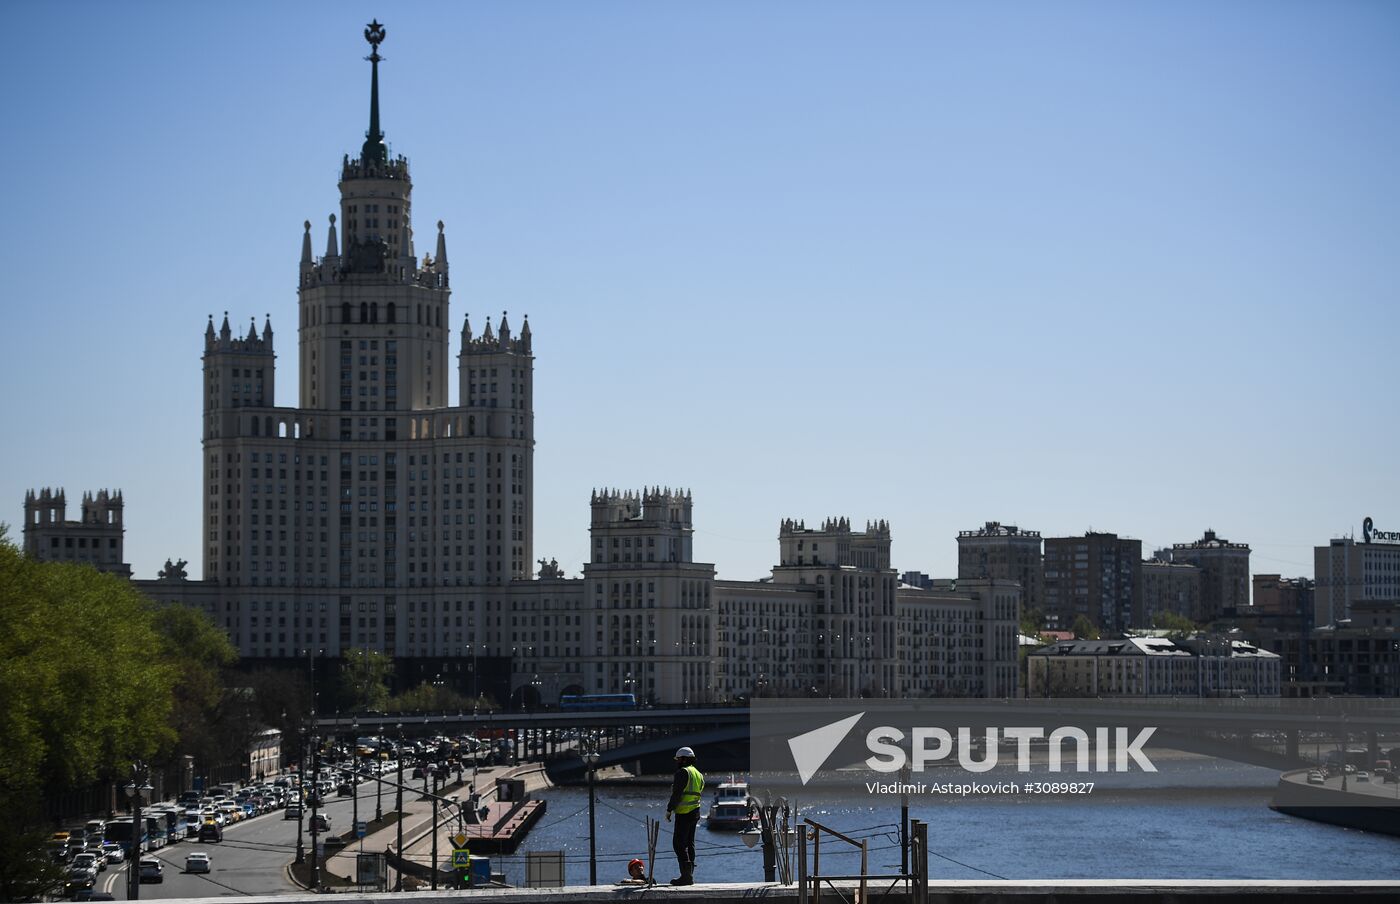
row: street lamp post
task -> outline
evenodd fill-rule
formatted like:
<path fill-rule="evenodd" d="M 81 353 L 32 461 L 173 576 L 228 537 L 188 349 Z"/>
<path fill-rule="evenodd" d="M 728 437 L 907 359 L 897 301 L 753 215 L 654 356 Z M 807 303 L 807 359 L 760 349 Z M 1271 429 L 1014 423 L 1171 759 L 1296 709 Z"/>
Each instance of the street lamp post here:
<path fill-rule="evenodd" d="M 397 770 L 396 835 L 396 853 L 399 858 L 403 858 L 403 752 L 403 725 L 400 721 L 396 726 L 398 737 L 398 745 L 396 753 Z M 398 869 L 396 873 L 395 892 L 402 891 L 402 870 Z"/>
<path fill-rule="evenodd" d="M 138 761 L 132 764 L 132 780 L 125 786 L 125 791 L 132 804 L 133 819 L 130 864 L 128 868 L 128 900 L 138 900 L 140 896 L 140 862 L 144 847 L 141 840 L 144 834 L 144 821 L 141 806 L 153 789 L 150 783 L 148 770 L 144 762 Z"/>
<path fill-rule="evenodd" d="M 304 818 L 303 809 L 306 803 L 305 782 L 305 774 L 308 762 L 307 751 L 307 744 L 308 730 L 304 724 L 301 734 L 301 753 L 297 775 L 297 811 L 298 815 L 297 838 L 297 844 L 294 863 L 301 864 L 305 862 L 305 854 L 303 836 L 303 830 Z"/>
<path fill-rule="evenodd" d="M 353 811 L 352 822 L 352 829 L 358 830 L 358 794 L 360 762 L 359 757 L 358 735 L 359 727 L 358 718 L 352 722 L 352 731 L 355 736 L 353 743 L 354 750 L 350 783 L 352 790 L 352 807 Z"/>
<path fill-rule="evenodd" d="M 377 758 L 375 765 L 376 791 L 376 805 L 375 820 L 377 824 L 383 820 L 382 808 L 382 793 L 383 779 L 382 779 L 384 764 L 381 758 Z"/>
<path fill-rule="evenodd" d="M 319 746 L 318 739 L 313 735 L 311 752 L 312 762 L 312 775 L 313 781 L 311 793 L 308 801 L 311 807 L 311 814 L 310 831 L 311 839 L 310 884 L 313 891 L 319 889 L 318 824 L 318 812 L 321 801 L 317 783 L 319 779 Z"/>
<path fill-rule="evenodd" d="M 431 890 L 437 890 L 438 872 L 438 809 L 439 803 L 437 794 L 432 794 L 432 827 L 431 850 Z M 425 769 L 425 786 L 427 772 Z"/>
<path fill-rule="evenodd" d="M 589 800 L 589 849 L 590 885 L 597 886 L 596 833 L 595 810 L 595 781 L 596 767 L 600 758 L 595 746 L 583 754 L 582 758 L 587 769 Z"/>
<path fill-rule="evenodd" d="M 305 801 L 311 807 L 311 822 L 310 826 L 311 844 L 310 875 L 309 879 L 312 890 L 319 890 L 318 838 L 317 818 L 320 802 L 320 798 L 316 785 L 319 778 L 319 742 L 316 734 L 317 706 L 317 694 L 315 682 L 315 660 L 322 651 L 313 649 L 307 649 L 311 695 L 310 702 L 310 720 L 308 726 L 308 741 L 312 782 L 311 792 Z M 303 787 L 308 764 L 304 758 L 301 771 Z M 299 818 L 299 854 L 300 856 L 301 822 Z"/>

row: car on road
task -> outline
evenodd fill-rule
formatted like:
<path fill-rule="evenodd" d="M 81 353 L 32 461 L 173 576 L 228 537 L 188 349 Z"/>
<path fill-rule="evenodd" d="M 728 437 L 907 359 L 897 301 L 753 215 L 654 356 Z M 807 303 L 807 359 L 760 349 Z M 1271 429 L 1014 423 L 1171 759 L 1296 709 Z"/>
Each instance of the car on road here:
<path fill-rule="evenodd" d="M 1355 775 L 1355 781 L 1360 782 L 1370 782 L 1371 778 L 1369 772 L 1362 770 L 1364 771 L 1358 771 Z"/>
<path fill-rule="evenodd" d="M 223 828 L 215 822 L 210 821 L 203 824 L 200 828 L 198 838 L 199 842 L 210 843 L 218 843 L 223 841 Z"/>
<path fill-rule="evenodd" d="M 97 874 L 94 868 L 75 865 L 70 867 L 65 871 L 64 892 L 66 896 L 72 896 L 81 891 L 93 889 L 97 879 Z"/>
<path fill-rule="evenodd" d="M 323 832 L 329 832 L 331 828 L 331 818 L 325 814 L 319 813 L 312 817 L 311 827 L 314 831 Z"/>
<path fill-rule="evenodd" d="M 97 873 L 105 871 L 107 867 L 105 856 L 92 852 L 85 851 L 76 855 L 72 860 L 71 867 L 76 868 L 83 868 L 90 869 Z"/>
<path fill-rule="evenodd" d="M 139 860 L 139 881 L 143 883 L 150 882 L 163 883 L 163 865 L 159 859 L 149 857 Z"/>
<path fill-rule="evenodd" d="M 123 847 L 118 843 L 114 841 L 103 842 L 103 851 L 105 858 L 109 864 L 123 863 L 125 860 L 125 852 Z"/>
<path fill-rule="evenodd" d="M 192 852 L 186 856 L 185 869 L 185 873 L 209 873 L 211 870 L 211 860 L 209 854 L 204 852 Z"/>
<path fill-rule="evenodd" d="M 284 820 L 289 819 L 293 819 L 300 820 L 302 816 L 302 809 L 300 805 L 294 803 L 286 807 L 284 811 Z"/>

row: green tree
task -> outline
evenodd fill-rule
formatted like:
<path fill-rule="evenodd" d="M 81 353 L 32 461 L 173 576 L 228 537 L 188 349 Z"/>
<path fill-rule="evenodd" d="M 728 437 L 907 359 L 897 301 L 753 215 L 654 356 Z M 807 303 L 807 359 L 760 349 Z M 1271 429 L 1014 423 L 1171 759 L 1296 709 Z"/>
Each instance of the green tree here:
<path fill-rule="evenodd" d="M 32 847 L 43 835 L 42 801 L 45 795 L 122 772 L 136 759 L 152 760 L 174 746 L 177 736 L 170 723 L 174 688 L 181 675 L 166 657 L 153 606 L 127 580 L 80 565 L 38 562 L 24 557 L 7 538 L 0 541 L 0 722 L 5 756 L 0 757 L 0 812 L 5 812 L 4 855 L 0 857 L 0 898 L 19 898 L 45 870 L 42 847 Z"/>
<path fill-rule="evenodd" d="M 224 762 L 248 749 L 250 741 L 263 724 L 256 718 L 245 688 L 230 686 L 229 670 L 238 661 L 238 654 L 225 633 L 214 625 L 202 610 L 175 603 L 155 606 L 155 626 L 161 637 L 164 660 L 176 669 L 180 677 L 172 691 L 171 726 L 177 734 L 175 753 L 193 756 L 196 764 L 207 767 Z"/>
<path fill-rule="evenodd" d="M 1100 638 L 1100 630 L 1083 614 L 1078 614 L 1071 625 L 1071 630 L 1077 639 L 1084 639 L 1095 640 Z"/>
<path fill-rule="evenodd" d="M 1153 627 L 1169 631 L 1170 637 L 1185 637 L 1196 633 L 1201 629 L 1198 625 L 1188 618 L 1177 613 L 1169 612 L 1159 612 L 1153 616 Z"/>
<path fill-rule="evenodd" d="M 340 683 L 342 691 L 342 700 L 349 709 L 357 711 L 374 710 L 384 710 L 389 698 L 389 680 L 393 673 L 393 659 L 382 652 L 360 648 L 352 648 L 344 651 L 340 668 Z"/>
<path fill-rule="evenodd" d="M 441 684 L 424 681 L 416 687 L 389 699 L 386 706 L 386 712 L 457 711 L 472 710 L 474 699 Z"/>
<path fill-rule="evenodd" d="M 1037 637 L 1044 629 L 1044 615 L 1042 609 L 1032 607 L 1022 610 L 1019 625 L 1020 632 L 1031 637 Z"/>

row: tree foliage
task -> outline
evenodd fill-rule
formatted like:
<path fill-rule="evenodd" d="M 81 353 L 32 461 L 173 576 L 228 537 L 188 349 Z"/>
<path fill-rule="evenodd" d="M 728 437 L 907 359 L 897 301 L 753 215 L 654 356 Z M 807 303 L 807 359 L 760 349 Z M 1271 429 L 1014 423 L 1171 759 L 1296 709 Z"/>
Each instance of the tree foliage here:
<path fill-rule="evenodd" d="M 1189 636 L 1198 632 L 1200 627 L 1187 617 L 1173 612 L 1159 612 L 1153 616 L 1153 627 L 1169 631 L 1169 636 Z"/>
<path fill-rule="evenodd" d="M 381 652 L 362 648 L 352 648 L 344 651 L 340 668 L 340 680 L 344 707 L 354 711 L 378 710 L 383 711 L 389 700 L 389 680 L 393 673 L 393 662 L 391 657 Z"/>
<path fill-rule="evenodd" d="M 1044 629 L 1044 614 L 1040 608 L 1031 607 L 1022 610 L 1019 625 L 1019 629 L 1022 634 L 1032 637 L 1037 637 Z"/>
<path fill-rule="evenodd" d="M 219 718 L 226 699 L 218 673 L 237 656 L 227 639 L 199 612 L 180 606 L 157 607 L 126 580 L 83 565 L 37 561 L 24 557 L 0 529 L 0 737 L 0 813 L 0 900 L 26 899 L 51 879 L 51 866 L 43 857 L 43 799 L 56 792 L 125 775 L 134 760 L 162 763 L 191 745 L 228 743 L 227 732 L 240 720 Z M 200 740 L 221 730 L 226 736 L 217 740 Z"/>
<path fill-rule="evenodd" d="M 389 699 L 385 711 L 394 713 L 405 712 L 459 711 L 468 711 L 473 709 L 474 699 L 443 685 L 425 681 L 416 687 Z"/>
<path fill-rule="evenodd" d="M 1074 620 L 1071 626 L 1071 630 L 1077 639 L 1097 640 L 1100 636 L 1100 631 L 1086 616 L 1081 613 Z"/>

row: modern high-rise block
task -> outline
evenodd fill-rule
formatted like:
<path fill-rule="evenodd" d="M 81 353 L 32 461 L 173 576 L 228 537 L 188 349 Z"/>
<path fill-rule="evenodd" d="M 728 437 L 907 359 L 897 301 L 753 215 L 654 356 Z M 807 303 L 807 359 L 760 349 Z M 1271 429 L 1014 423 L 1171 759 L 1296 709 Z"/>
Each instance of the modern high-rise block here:
<path fill-rule="evenodd" d="M 1123 538 L 1111 533 L 1089 532 L 1081 537 L 1045 538 L 1045 608 L 1047 616 L 1056 619 L 1058 628 L 1069 629 L 1079 615 L 1083 615 L 1096 627 L 1109 632 L 1121 632 L 1132 626 L 1133 615 L 1141 609 L 1141 541 Z"/>

